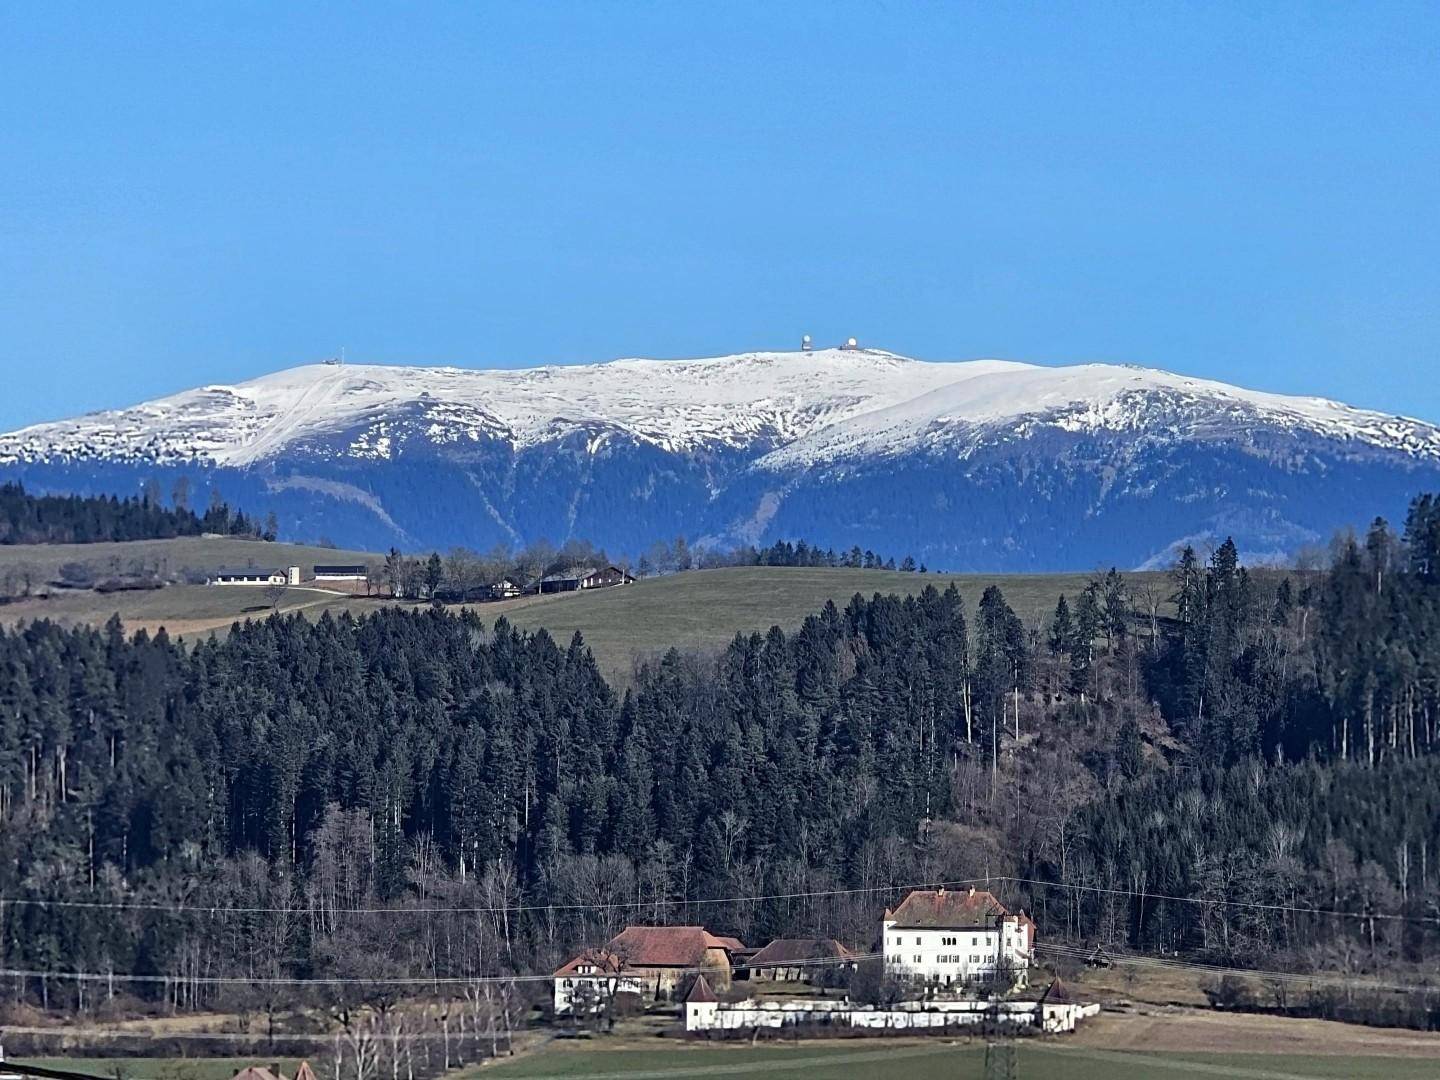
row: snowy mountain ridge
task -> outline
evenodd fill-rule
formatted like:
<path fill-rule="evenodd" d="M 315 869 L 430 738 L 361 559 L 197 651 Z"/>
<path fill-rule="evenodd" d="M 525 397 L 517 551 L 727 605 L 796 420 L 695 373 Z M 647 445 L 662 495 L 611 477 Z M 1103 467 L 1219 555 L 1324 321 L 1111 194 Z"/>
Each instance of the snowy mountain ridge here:
<path fill-rule="evenodd" d="M 925 362 L 878 350 L 840 349 L 809 352 L 756 352 L 700 360 L 619 360 L 596 365 L 503 370 L 312 365 L 0 435 L 0 480 L 19 479 L 35 491 L 122 494 L 185 483 L 198 499 L 220 495 L 251 513 L 274 512 L 286 538 L 326 540 L 354 548 L 422 550 L 582 538 L 631 555 L 681 534 L 702 547 L 802 538 L 821 545 L 913 554 L 935 568 L 994 571 L 1164 565 L 1180 543 L 1206 544 L 1232 536 L 1247 555 L 1275 558 L 1381 515 L 1399 521 L 1416 492 L 1440 489 L 1440 427 L 1313 397 L 1286 397 L 1150 369 L 1098 364 L 1048 368 L 1010 361 Z"/>
<path fill-rule="evenodd" d="M 238 468 L 264 465 L 300 444 L 315 454 L 383 462 L 398 453 L 398 425 L 403 418 L 407 436 L 440 449 L 500 440 L 519 452 L 581 433 L 591 454 L 619 435 L 670 453 L 739 450 L 762 470 L 783 470 L 918 451 L 961 455 L 999 430 L 1025 435 L 1045 427 L 1072 433 L 1131 433 L 1156 438 L 1242 438 L 1252 431 L 1309 434 L 1351 446 L 1440 461 L 1440 428 L 1421 421 L 1358 409 L 1325 399 L 1269 394 L 1151 369 L 1099 364 L 1047 368 L 1010 361 L 924 362 L 875 349 L 759 352 L 697 360 L 626 359 L 591 365 L 490 370 L 426 367 L 308 365 L 232 385 L 206 386 L 142 404 L 29 427 L 0 437 L 0 464 L 94 460 L 195 463 Z"/>

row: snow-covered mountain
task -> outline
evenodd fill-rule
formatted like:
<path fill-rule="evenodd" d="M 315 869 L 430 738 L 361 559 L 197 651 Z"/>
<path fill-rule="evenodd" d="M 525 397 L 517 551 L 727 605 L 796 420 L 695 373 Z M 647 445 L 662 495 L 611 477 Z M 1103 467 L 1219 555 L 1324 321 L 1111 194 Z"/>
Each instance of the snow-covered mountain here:
<path fill-rule="evenodd" d="M 937 364 L 859 349 L 753 353 L 691 361 L 621 360 L 597 365 L 506 370 L 312 365 L 229 386 L 208 386 L 133 407 L 30 427 L 0 437 L 0 473 L 48 490 L 133 490 L 147 478 L 165 483 L 182 473 L 251 510 L 274 508 L 287 535 L 358 545 L 423 548 L 581 536 L 627 552 L 676 535 L 722 543 L 800 536 L 829 545 L 916 554 L 934 565 L 959 569 L 1046 569 L 1161 560 L 1174 543 L 1232 534 L 1252 553 L 1279 553 L 1380 513 L 1397 515 L 1412 492 L 1440 480 L 1440 428 L 1316 398 L 1283 397 L 1149 369 L 1094 364 L 1055 368 L 992 360 Z"/>

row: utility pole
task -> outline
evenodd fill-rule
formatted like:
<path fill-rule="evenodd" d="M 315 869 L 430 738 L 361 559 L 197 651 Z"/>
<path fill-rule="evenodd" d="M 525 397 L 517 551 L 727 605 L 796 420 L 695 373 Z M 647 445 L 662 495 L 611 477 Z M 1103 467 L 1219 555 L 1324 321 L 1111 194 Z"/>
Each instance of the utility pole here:
<path fill-rule="evenodd" d="M 984 1080 L 1018 1080 L 1019 1074 L 1017 1057 L 1015 1045 L 1010 1040 L 994 1040 L 987 1042 L 984 1071 Z"/>

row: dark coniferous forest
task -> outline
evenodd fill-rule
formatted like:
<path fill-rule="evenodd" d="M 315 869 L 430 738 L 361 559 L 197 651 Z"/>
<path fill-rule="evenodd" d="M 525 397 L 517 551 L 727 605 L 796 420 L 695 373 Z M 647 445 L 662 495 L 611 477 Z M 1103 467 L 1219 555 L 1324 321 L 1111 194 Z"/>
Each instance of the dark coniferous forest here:
<path fill-rule="evenodd" d="M 274 521 L 262 525 L 214 497 L 204 514 L 197 514 L 187 507 L 189 484 L 183 479 L 176 483 L 171 508 L 164 507 L 152 485 L 139 497 L 56 495 L 30 495 L 19 482 L 0 485 L 0 544 L 38 544 L 167 539 L 205 534 L 252 536 L 275 540 Z"/>
<path fill-rule="evenodd" d="M 880 910 L 902 884 L 978 879 L 1037 916 L 1042 942 L 1165 954 L 1238 967 L 1389 974 L 1433 967 L 1440 940 L 1440 500 L 1417 499 L 1400 536 L 1378 521 L 1361 541 L 1341 541 L 1328 571 L 1247 571 L 1228 542 L 1204 560 L 1187 550 L 1163 590 L 1112 571 L 1061 602 L 1045 625 L 1025 625 L 994 585 L 969 610 L 954 587 L 826 605 L 793 631 L 738 637 L 718 658 L 671 653 L 643 667 L 622 697 L 603 679 L 582 640 L 561 643 L 474 615 L 384 610 L 360 619 L 273 617 L 187 648 L 165 638 L 37 623 L 0 633 L 0 967 L 19 997 L 72 1007 L 81 992 L 61 972 L 117 973 L 148 978 L 130 990 L 197 1007 L 231 991 L 204 981 L 217 976 L 434 976 L 546 971 L 576 946 L 601 941 L 629 921 L 697 921 L 757 943 L 778 935 L 834 935 L 863 950 L 877 937 Z"/>

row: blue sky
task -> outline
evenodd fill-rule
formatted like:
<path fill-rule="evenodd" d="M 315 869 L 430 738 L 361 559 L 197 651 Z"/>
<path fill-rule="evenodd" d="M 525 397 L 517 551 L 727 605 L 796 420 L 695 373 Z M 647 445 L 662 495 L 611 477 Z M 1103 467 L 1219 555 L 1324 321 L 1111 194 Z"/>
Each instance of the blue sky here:
<path fill-rule="evenodd" d="M 1426 4 L 590 4 L 535 5 L 8 4 L 0 20 L 0 429 L 320 359 L 344 345 L 353 361 L 494 366 L 718 353 L 846 337 L 935 360 L 996 356 L 1050 363 L 1101 360 L 1148 364 L 1284 392 L 1316 393 L 1440 421 L 1440 99 L 1440 21 Z"/>

